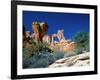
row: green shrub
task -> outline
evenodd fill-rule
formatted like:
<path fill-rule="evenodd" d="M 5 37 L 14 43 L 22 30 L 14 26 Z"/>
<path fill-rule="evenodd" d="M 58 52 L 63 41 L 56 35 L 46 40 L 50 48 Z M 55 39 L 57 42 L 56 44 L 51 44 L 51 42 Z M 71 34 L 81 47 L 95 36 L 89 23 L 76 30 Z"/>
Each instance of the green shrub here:
<path fill-rule="evenodd" d="M 41 50 L 43 51 L 37 52 L 37 53 L 32 55 L 31 57 L 30 57 L 26 55 L 28 54 L 31 52 L 28 52 L 30 50 L 25 50 L 24 48 L 25 51 L 23 52 L 28 51 L 26 52 L 28 53 L 26 54 L 22 53 L 24 54 L 23 58 L 24 56 L 23 61 L 23 68 L 42 68 L 47 67 L 54 62 L 59 59 L 63 58 L 63 53 L 59 52 L 53 53 L 47 51 L 49 50 L 43 49 Z"/>
<path fill-rule="evenodd" d="M 64 53 L 62 52 L 54 52 L 53 55 L 55 61 L 64 57 Z"/>
<path fill-rule="evenodd" d="M 45 43 L 40 43 L 42 42 L 38 43 L 38 45 L 33 42 L 32 43 L 32 47 L 30 48 L 23 48 L 23 68 L 42 68 L 47 67 L 51 64 L 55 62 L 55 61 L 64 57 L 64 54 L 63 53 L 58 51 L 59 52 L 54 52 L 49 49 L 46 45 Z"/>
<path fill-rule="evenodd" d="M 78 54 L 83 53 L 81 52 L 88 51 L 86 52 L 90 51 L 89 37 L 89 33 L 87 32 L 79 32 L 75 34 L 73 38 L 73 42 L 74 40 L 77 44 L 77 46 L 75 52 Z"/>

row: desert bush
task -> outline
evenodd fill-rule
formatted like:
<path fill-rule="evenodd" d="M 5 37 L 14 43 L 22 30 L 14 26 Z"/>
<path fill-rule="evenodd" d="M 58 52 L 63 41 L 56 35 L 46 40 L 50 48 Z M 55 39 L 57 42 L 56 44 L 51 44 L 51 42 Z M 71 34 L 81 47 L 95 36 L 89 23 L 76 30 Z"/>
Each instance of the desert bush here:
<path fill-rule="evenodd" d="M 90 46 L 89 41 L 89 33 L 87 32 L 80 32 L 76 33 L 74 37 L 73 36 L 73 40 L 77 43 L 77 46 L 75 52 L 78 54 L 83 53 L 81 52 L 87 51 L 87 53 L 90 49 L 90 48 L 89 44 Z"/>
<path fill-rule="evenodd" d="M 53 57 L 55 61 L 64 57 L 64 53 L 59 51 L 57 52 L 55 52 L 53 53 Z"/>
<path fill-rule="evenodd" d="M 34 55 L 33 56 L 31 59 L 31 66 L 30 64 L 29 68 L 41 68 L 46 67 L 50 64 L 54 62 L 54 59 L 51 53 L 47 52 L 43 53 L 39 53 Z"/>
<path fill-rule="evenodd" d="M 61 53 L 56 53 L 44 52 L 43 54 L 43 50 L 41 54 L 41 52 L 32 56 L 30 60 L 30 66 L 29 64 L 28 68 L 42 68 L 47 67 L 54 62 L 59 59 L 63 58 L 63 54 Z"/>
<path fill-rule="evenodd" d="M 37 53 L 32 55 L 31 57 L 30 57 L 26 55 L 28 54 L 31 53 L 27 51 L 27 54 L 26 54 L 24 54 L 23 58 L 24 56 L 23 61 L 23 65 L 24 67 L 22 68 L 42 68 L 47 67 L 54 62 L 59 59 L 63 58 L 63 53 L 59 52 L 56 52 L 52 53 L 47 51 L 49 50 L 43 49 L 41 50 L 43 51 L 37 52 Z M 25 52 L 25 51 L 24 50 L 24 52 Z"/>
<path fill-rule="evenodd" d="M 30 65 L 30 59 L 32 55 L 32 49 L 30 48 L 23 48 L 23 58 L 22 56 L 23 62 L 23 68 L 29 67 L 27 66 Z"/>
<path fill-rule="evenodd" d="M 49 49 L 45 43 L 40 43 L 42 42 L 38 43 L 38 45 L 33 43 L 32 42 L 32 47 L 30 48 L 24 48 L 23 51 L 23 68 L 42 68 L 47 67 L 54 62 L 59 59 L 63 58 L 64 56 L 64 54 L 63 53 L 58 51 L 59 52 L 54 52 Z"/>

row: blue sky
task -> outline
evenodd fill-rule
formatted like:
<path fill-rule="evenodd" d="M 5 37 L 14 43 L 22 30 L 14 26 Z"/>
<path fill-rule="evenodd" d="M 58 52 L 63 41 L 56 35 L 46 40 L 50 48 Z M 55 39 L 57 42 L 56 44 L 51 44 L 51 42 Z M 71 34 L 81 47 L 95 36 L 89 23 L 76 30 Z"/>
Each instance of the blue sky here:
<path fill-rule="evenodd" d="M 89 32 L 89 25 L 90 27 L 89 23 L 90 19 L 89 21 L 89 14 L 85 14 L 73 13 L 64 13 L 48 12 L 44 12 L 28 11 L 23 11 L 23 23 L 26 29 L 26 31 L 32 31 L 32 22 L 38 20 L 36 21 L 40 22 L 44 21 L 47 22 L 48 26 L 49 26 L 48 30 L 48 34 L 50 35 L 58 32 L 57 31 L 57 30 L 62 29 L 64 29 L 64 35 L 66 39 L 70 39 L 78 32 Z"/>

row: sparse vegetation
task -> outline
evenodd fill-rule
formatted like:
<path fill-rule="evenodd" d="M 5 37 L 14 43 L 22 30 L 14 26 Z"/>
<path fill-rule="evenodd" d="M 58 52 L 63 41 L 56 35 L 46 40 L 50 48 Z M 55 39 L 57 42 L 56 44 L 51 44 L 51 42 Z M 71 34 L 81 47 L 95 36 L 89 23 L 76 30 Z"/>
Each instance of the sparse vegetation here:
<path fill-rule="evenodd" d="M 78 54 L 79 54 L 85 51 L 85 52 L 89 52 L 90 51 L 89 48 L 90 50 L 89 41 L 89 33 L 87 32 L 78 32 L 78 34 L 77 32 L 73 38 L 73 42 L 74 40 L 77 44 L 75 52 Z"/>
<path fill-rule="evenodd" d="M 64 54 L 60 52 L 53 52 L 48 48 L 47 48 L 45 44 L 40 43 L 39 45 L 35 46 L 33 44 L 34 47 L 34 49 L 32 49 L 33 47 L 31 48 L 24 48 L 23 51 L 23 68 L 40 68 L 47 67 L 54 62 L 59 59 L 63 58 Z"/>

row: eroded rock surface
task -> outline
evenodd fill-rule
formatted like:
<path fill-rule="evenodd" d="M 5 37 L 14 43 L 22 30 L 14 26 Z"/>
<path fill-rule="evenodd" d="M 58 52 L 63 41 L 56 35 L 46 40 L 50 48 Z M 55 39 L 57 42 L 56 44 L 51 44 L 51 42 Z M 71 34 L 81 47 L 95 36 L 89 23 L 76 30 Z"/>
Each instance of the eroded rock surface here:
<path fill-rule="evenodd" d="M 77 55 L 65 58 L 58 60 L 52 64 L 48 66 L 50 67 L 49 68 L 61 67 L 65 67 L 76 66 L 89 66 L 90 62 L 90 54 L 91 53 L 88 52 L 84 53 Z"/>

